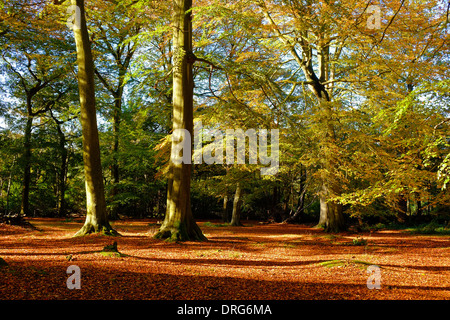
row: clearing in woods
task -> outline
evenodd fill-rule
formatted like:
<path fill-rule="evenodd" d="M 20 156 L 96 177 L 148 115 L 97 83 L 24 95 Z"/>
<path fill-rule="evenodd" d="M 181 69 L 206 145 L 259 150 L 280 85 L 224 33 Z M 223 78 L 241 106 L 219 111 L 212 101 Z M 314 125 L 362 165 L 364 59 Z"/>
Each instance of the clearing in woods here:
<path fill-rule="evenodd" d="M 84 219 L 65 219 L 35 218 L 29 220 L 38 230 L 0 224 L 0 256 L 8 265 L 0 264 L 0 300 L 26 299 L 161 299 L 165 300 L 216 299 L 224 300 L 233 299 L 265 300 L 282 299 L 450 299 L 450 236 L 426 235 L 417 235 L 397 230 L 383 230 L 359 234 L 351 233 L 327 234 L 318 229 L 303 225 L 273 224 L 261 225 L 256 222 L 247 221 L 243 227 L 232 227 L 215 222 L 203 221 L 197 222 L 209 241 L 198 242 L 171 243 L 151 238 L 159 227 L 154 219 L 140 220 L 120 220 L 113 223 L 114 227 L 122 236 L 116 237 L 93 235 L 76 238 L 72 237 L 82 224 Z M 81 274 L 81 289 L 69 290 L 65 284 L 69 276 L 66 272 L 70 265 L 79 266 Z M 366 270 L 371 264 L 381 267 L 380 289 L 368 290 L 367 283 L 369 275 Z M 115 241 L 119 254 L 102 254 L 101 250 Z"/>

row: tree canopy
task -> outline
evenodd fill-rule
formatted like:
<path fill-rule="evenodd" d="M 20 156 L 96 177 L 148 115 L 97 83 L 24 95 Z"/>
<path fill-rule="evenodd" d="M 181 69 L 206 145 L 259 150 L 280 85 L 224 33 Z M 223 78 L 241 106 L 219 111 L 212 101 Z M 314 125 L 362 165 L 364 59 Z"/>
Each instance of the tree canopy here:
<path fill-rule="evenodd" d="M 450 47 L 449 4 L 440 0 L 390 0 L 374 5 L 370 1 L 252 0 L 143 1 L 139 0 L 65 1 L 22 0 L 0 2 L 0 95 L 0 216 L 61 216 L 82 214 L 103 216 L 101 224 L 108 230 L 108 219 L 118 219 L 123 216 L 165 218 L 159 236 L 180 239 L 205 239 L 194 220 L 215 217 L 239 226 L 242 219 L 313 223 L 331 232 L 343 231 L 351 225 L 437 220 L 450 223 L 450 117 Z M 175 163 L 172 156 L 178 145 L 176 130 L 186 130 L 192 138 L 183 144 L 189 163 Z M 276 173 L 266 175 L 262 172 L 278 154 Z M 245 134 L 239 150 L 239 129 Z M 201 163 L 196 163 L 196 152 L 203 154 Z M 223 159 L 210 165 L 204 159 Z M 232 144 L 237 146 L 232 153 L 225 152 Z M 234 129 L 235 137 L 227 134 Z"/>

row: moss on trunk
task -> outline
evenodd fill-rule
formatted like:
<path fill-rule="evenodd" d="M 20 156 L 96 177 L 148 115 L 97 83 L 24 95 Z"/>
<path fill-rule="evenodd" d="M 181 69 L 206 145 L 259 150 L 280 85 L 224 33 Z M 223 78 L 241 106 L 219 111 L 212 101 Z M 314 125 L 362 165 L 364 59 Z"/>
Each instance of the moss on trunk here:
<path fill-rule="evenodd" d="M 176 222 L 172 224 L 162 225 L 160 230 L 154 237 L 157 239 L 164 239 L 170 242 L 185 241 L 191 241 L 195 240 L 202 241 L 207 240 L 198 226 L 193 220 L 194 224 L 189 227 L 186 225 L 190 225 L 183 222 Z"/>

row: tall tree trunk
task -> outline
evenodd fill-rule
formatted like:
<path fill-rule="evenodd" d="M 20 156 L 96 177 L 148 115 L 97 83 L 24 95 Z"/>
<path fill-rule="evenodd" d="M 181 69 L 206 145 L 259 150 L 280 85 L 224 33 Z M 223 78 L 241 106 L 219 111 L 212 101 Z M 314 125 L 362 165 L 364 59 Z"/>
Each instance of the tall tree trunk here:
<path fill-rule="evenodd" d="M 331 231 L 335 232 L 345 228 L 343 218 L 342 205 L 330 199 L 334 196 L 340 196 L 340 188 L 339 183 L 336 183 L 337 177 L 336 170 L 333 159 L 335 155 L 331 147 L 336 145 L 334 135 L 334 127 L 332 123 L 332 112 L 330 103 L 332 99 L 333 83 L 323 85 L 330 80 L 334 80 L 334 67 L 330 60 L 330 56 L 329 41 L 326 40 L 327 34 L 318 33 L 313 43 L 308 40 L 310 37 L 309 31 L 305 30 L 299 30 L 302 36 L 298 39 L 302 50 L 301 54 L 298 53 L 296 47 L 297 41 L 293 42 L 286 37 L 280 30 L 271 16 L 263 1 L 261 7 L 265 16 L 270 24 L 274 27 L 274 31 L 289 50 L 292 56 L 301 69 L 308 84 L 308 88 L 318 100 L 319 108 L 319 112 L 323 112 L 323 118 L 321 122 L 324 128 L 325 138 L 322 144 L 322 158 L 325 160 L 322 166 L 327 175 L 321 176 L 321 191 L 319 195 L 320 201 L 320 215 L 319 226 L 323 226 L 326 231 Z M 316 68 L 312 67 L 314 62 L 317 62 Z"/>
<path fill-rule="evenodd" d="M 236 186 L 236 191 L 234 197 L 233 205 L 232 218 L 230 225 L 233 226 L 242 226 L 242 223 L 240 222 L 241 202 L 241 198 L 242 192 L 239 181 Z"/>
<path fill-rule="evenodd" d="M 89 36 L 86 23 L 84 4 L 84 0 L 72 0 L 72 4 L 77 6 L 80 11 L 80 15 L 79 28 L 74 27 L 74 33 L 77 51 L 78 81 L 81 110 L 81 119 L 83 147 L 83 154 L 85 177 L 87 212 L 85 223 L 83 227 L 77 232 L 75 236 L 82 236 L 87 234 L 100 232 L 111 235 L 115 235 L 118 233 L 111 228 L 107 216 L 100 152 L 96 113 L 95 96 L 94 69 Z"/>
<path fill-rule="evenodd" d="M 134 52 L 135 51 L 130 51 L 127 56 L 125 60 L 124 64 L 119 63 L 119 76 L 118 87 L 114 94 L 115 104 L 114 102 L 113 125 L 113 135 L 114 139 L 113 148 L 113 162 L 112 166 L 113 186 L 111 192 L 112 200 L 115 201 L 118 193 L 119 193 L 118 186 L 120 182 L 120 175 L 119 158 L 118 160 L 119 152 L 119 146 L 120 128 L 122 117 L 122 107 L 125 78 L 130 61 Z M 118 205 L 114 201 L 111 207 L 110 218 L 113 219 L 119 219 L 118 210 Z"/>
<path fill-rule="evenodd" d="M 24 171 L 23 175 L 22 196 L 22 200 L 21 205 L 20 216 L 28 216 L 30 213 L 29 203 L 29 199 L 31 176 L 31 142 L 32 126 L 33 118 L 32 116 L 28 116 L 25 129 L 24 136 L 24 150 L 23 159 Z"/>
<path fill-rule="evenodd" d="M 319 226 L 323 227 L 328 232 L 338 232 L 345 229 L 345 223 L 342 209 L 342 205 L 335 201 L 330 199 L 341 194 L 341 188 L 339 179 L 337 178 L 336 169 L 335 155 L 332 148 L 336 143 L 336 138 L 333 124 L 331 123 L 332 119 L 332 110 L 329 103 L 330 98 L 325 101 L 321 100 L 322 107 L 322 111 L 324 114 L 322 122 L 325 128 L 325 136 L 322 148 L 323 152 L 323 163 L 324 173 L 322 177 L 322 182 L 321 191 L 319 192 L 320 208 L 320 217 Z"/>
<path fill-rule="evenodd" d="M 122 85 L 120 80 L 119 82 L 119 93 L 115 96 L 115 100 L 113 120 L 113 140 L 114 138 L 113 147 L 113 161 L 112 168 L 113 186 L 111 192 L 111 197 L 113 201 L 111 208 L 110 215 L 110 219 L 115 220 L 119 219 L 118 212 L 118 205 L 114 201 L 117 196 L 118 192 L 118 187 L 120 180 L 119 163 L 118 159 L 119 147 L 119 142 L 120 126 L 122 110 Z"/>
<path fill-rule="evenodd" d="M 342 205 L 332 199 L 333 197 L 341 195 L 341 187 L 336 170 L 336 155 L 333 149 L 336 145 L 336 136 L 333 121 L 333 107 L 331 103 L 331 94 L 322 83 L 327 80 L 326 72 L 322 70 L 319 77 L 316 76 L 310 62 L 303 70 L 307 79 L 313 83 L 308 87 L 317 98 L 319 105 L 319 111 L 321 114 L 321 124 L 323 128 L 324 136 L 321 147 L 323 159 L 322 162 L 323 173 L 321 179 L 321 191 L 319 192 L 320 210 L 320 217 L 318 226 L 323 227 L 326 232 L 338 232 L 345 229 L 345 223 L 342 209 Z M 320 57 L 319 62 L 321 69 L 325 67 L 328 58 L 328 49 L 319 47 L 322 51 L 317 55 Z"/>
<path fill-rule="evenodd" d="M 52 111 L 50 109 L 50 114 L 54 121 L 55 122 L 59 140 L 59 149 L 61 158 L 57 184 L 57 190 L 56 194 L 57 200 L 57 216 L 61 217 L 66 215 L 66 207 L 65 196 L 67 176 L 67 171 L 68 151 L 66 147 L 66 139 L 65 135 L 61 126 L 65 122 L 59 120 L 54 116 Z"/>
<path fill-rule="evenodd" d="M 9 175 L 8 180 L 6 194 L 6 202 L 5 211 L 5 215 L 8 215 L 9 213 L 9 203 L 11 190 L 12 178 L 12 172 L 16 161 L 16 157 L 14 156 Z"/>
<path fill-rule="evenodd" d="M 174 130 L 181 129 L 186 129 L 193 137 L 193 90 L 194 86 L 193 79 L 192 67 L 195 60 L 192 57 L 192 21 L 190 10 L 192 6 L 192 0 L 173 0 L 173 19 L 173 127 Z M 165 219 L 159 231 L 154 237 L 164 239 L 169 239 L 173 241 L 207 240 L 194 220 L 191 209 L 190 196 L 191 171 L 192 167 L 191 163 L 174 163 L 170 158 L 167 201 L 167 206 Z M 176 142 L 172 142 L 172 151 L 175 146 Z"/>
<path fill-rule="evenodd" d="M 65 215 L 66 213 L 65 190 L 66 190 L 67 168 L 67 164 L 68 152 L 66 146 L 66 139 L 64 134 L 59 123 L 57 127 L 59 139 L 59 146 L 61 154 L 60 171 L 59 175 L 58 200 L 58 216 L 61 217 Z"/>

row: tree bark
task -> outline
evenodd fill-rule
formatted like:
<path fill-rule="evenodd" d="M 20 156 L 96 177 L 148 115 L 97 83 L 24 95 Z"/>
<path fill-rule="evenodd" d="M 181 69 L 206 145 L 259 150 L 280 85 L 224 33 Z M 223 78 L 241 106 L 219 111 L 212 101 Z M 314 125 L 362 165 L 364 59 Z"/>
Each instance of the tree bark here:
<path fill-rule="evenodd" d="M 6 193 L 6 198 L 5 213 L 3 214 L 8 215 L 9 213 L 9 202 L 11 190 L 12 178 L 12 173 L 16 159 L 16 158 L 14 155 L 13 161 L 9 174 Z"/>
<path fill-rule="evenodd" d="M 228 218 L 228 195 L 226 194 L 223 199 L 222 214 L 222 220 L 223 222 L 227 222 Z"/>
<path fill-rule="evenodd" d="M 67 164 L 68 152 L 66 146 L 65 147 L 66 142 L 66 138 L 61 128 L 60 124 L 57 124 L 57 127 L 59 139 L 59 146 L 61 154 L 60 171 L 59 175 L 58 206 L 58 216 L 61 217 L 65 215 L 66 213 L 65 190 L 66 190 L 67 168 Z"/>
<path fill-rule="evenodd" d="M 232 218 L 230 225 L 233 226 L 242 226 L 242 223 L 240 222 L 241 202 L 241 198 L 242 192 L 239 181 L 236 187 L 236 191 L 234 197 L 233 205 Z"/>
<path fill-rule="evenodd" d="M 31 155 L 32 157 L 31 148 L 31 139 L 33 118 L 32 116 L 28 116 L 25 129 L 24 136 L 24 146 L 23 163 L 24 169 L 22 191 L 22 200 L 21 205 L 20 216 L 28 216 L 30 213 L 29 203 L 29 199 L 31 176 Z"/>
<path fill-rule="evenodd" d="M 345 229 L 345 221 L 342 212 L 342 205 L 338 203 L 333 201 L 329 201 L 329 198 L 333 196 L 338 188 L 331 189 L 327 181 L 324 181 L 319 195 L 320 203 L 320 217 L 319 226 L 324 228 L 325 232 L 339 232 Z"/>
<path fill-rule="evenodd" d="M 111 228 L 107 216 L 101 161 L 96 112 L 95 98 L 94 67 L 89 36 L 86 23 L 84 4 L 84 0 L 72 0 L 72 4 L 77 6 L 80 10 L 80 15 L 79 28 L 74 27 L 74 33 L 77 51 L 78 78 L 81 112 L 80 112 L 82 131 L 84 168 L 85 172 L 86 200 L 87 212 L 84 226 L 74 236 L 82 236 L 87 234 L 100 232 L 110 235 L 117 235 L 117 232 Z"/>
<path fill-rule="evenodd" d="M 401 194 L 398 200 L 397 219 L 399 223 L 405 223 L 407 220 L 408 202 L 406 196 L 407 195 Z"/>
<path fill-rule="evenodd" d="M 314 73 L 311 65 L 304 73 L 307 79 L 313 83 L 309 87 L 316 97 L 319 104 L 319 112 L 322 112 L 321 120 L 324 130 L 324 137 L 321 148 L 323 157 L 322 164 L 324 174 L 321 179 L 321 191 L 319 192 L 320 210 L 320 217 L 318 226 L 323 227 L 326 232 L 337 232 L 345 230 L 345 223 L 342 210 L 342 205 L 330 198 L 341 195 L 341 190 L 337 176 L 336 170 L 335 155 L 332 149 L 336 144 L 336 136 L 334 126 L 332 122 L 333 114 L 331 103 L 331 95 Z M 317 54 L 323 58 L 329 56 L 325 53 Z M 319 65 L 323 65 L 327 62 L 323 61 Z"/>
<path fill-rule="evenodd" d="M 113 161 L 112 168 L 113 184 L 111 192 L 111 196 L 113 201 L 114 201 L 118 193 L 118 187 L 120 180 L 119 163 L 118 159 L 119 149 L 119 142 L 120 126 L 122 110 L 122 94 L 123 90 L 120 87 L 119 93 L 115 98 L 114 112 L 113 119 L 113 136 L 114 140 L 113 145 Z M 119 219 L 118 212 L 118 205 L 113 202 L 111 208 L 110 215 L 110 219 L 115 220 Z M 122 86 L 121 81 L 119 81 L 119 86 Z"/>
<path fill-rule="evenodd" d="M 300 170 L 300 182 L 299 180 L 300 188 L 301 192 L 299 196 L 296 210 L 293 214 L 291 210 L 291 212 L 288 218 L 283 221 L 285 223 L 298 223 L 300 220 L 300 215 L 304 210 L 304 202 L 307 189 L 306 182 L 305 184 L 306 176 L 306 172 L 304 176 L 302 173 L 302 170 Z"/>
<path fill-rule="evenodd" d="M 192 27 L 191 14 L 192 0 L 174 0 L 173 29 L 173 130 L 186 129 L 193 137 L 193 88 L 194 88 L 192 67 L 195 60 L 192 57 Z M 169 239 L 173 241 L 202 240 L 207 240 L 194 220 L 191 209 L 190 196 L 191 171 L 192 167 L 191 163 L 174 163 L 170 158 L 168 183 L 167 206 L 165 219 L 159 231 L 154 237 L 161 239 Z M 172 149 L 174 148 L 176 142 L 172 142 Z"/>

